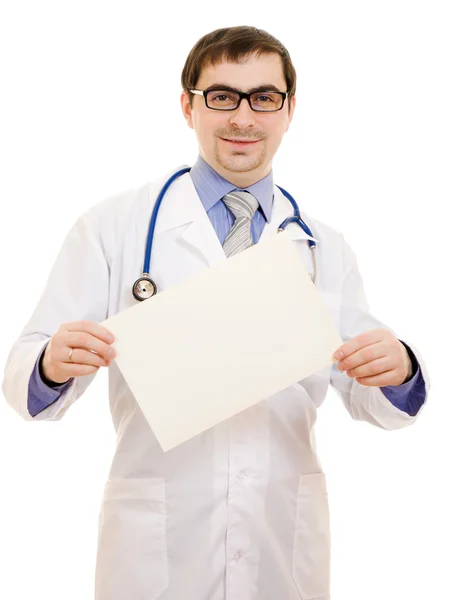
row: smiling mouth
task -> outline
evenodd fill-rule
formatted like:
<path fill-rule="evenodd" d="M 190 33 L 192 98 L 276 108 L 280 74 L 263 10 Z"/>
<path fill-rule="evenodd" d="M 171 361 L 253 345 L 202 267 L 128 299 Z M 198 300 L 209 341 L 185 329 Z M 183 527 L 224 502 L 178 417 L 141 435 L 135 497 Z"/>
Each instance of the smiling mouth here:
<path fill-rule="evenodd" d="M 258 142 L 261 141 L 260 139 L 256 140 L 242 140 L 234 139 L 220 138 L 223 140 L 230 143 L 246 145 L 249 144 L 253 144 Z"/>

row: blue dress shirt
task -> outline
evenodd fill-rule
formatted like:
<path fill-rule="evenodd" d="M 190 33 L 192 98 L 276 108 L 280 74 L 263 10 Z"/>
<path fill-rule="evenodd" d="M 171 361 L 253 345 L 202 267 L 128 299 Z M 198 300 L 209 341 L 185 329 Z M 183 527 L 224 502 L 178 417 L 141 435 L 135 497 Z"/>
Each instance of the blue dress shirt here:
<path fill-rule="evenodd" d="M 221 200 L 225 195 L 233 190 L 239 189 L 221 176 L 200 157 L 190 171 L 191 179 L 222 245 L 236 218 Z M 399 386 L 382 387 L 381 390 L 393 405 L 412 416 L 416 415 L 425 400 L 425 384 L 420 367 L 414 355 L 408 346 L 404 343 L 413 365 L 413 376 L 409 381 Z M 45 347 L 40 354 L 29 382 L 28 399 L 28 408 L 30 415 L 34 416 L 56 401 L 73 380 L 57 386 L 46 380 L 42 370 L 41 360 Z M 271 171 L 266 177 L 244 189 L 252 194 L 258 200 L 259 206 L 252 220 L 251 230 L 254 243 L 258 242 L 266 223 L 271 218 L 273 203 L 273 175 Z"/>

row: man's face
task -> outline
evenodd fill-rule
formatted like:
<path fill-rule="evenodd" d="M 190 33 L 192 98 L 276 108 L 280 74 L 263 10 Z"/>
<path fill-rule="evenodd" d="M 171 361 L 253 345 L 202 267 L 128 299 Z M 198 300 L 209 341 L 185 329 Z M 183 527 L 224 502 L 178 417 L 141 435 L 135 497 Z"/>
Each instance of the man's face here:
<path fill-rule="evenodd" d="M 199 145 L 200 154 L 204 160 L 225 178 L 240 187 L 248 186 L 263 178 L 270 172 L 272 160 L 291 121 L 295 106 L 295 98 L 291 98 L 291 110 L 288 112 L 288 97 L 281 111 L 265 113 L 256 112 L 251 109 L 247 100 L 243 99 L 237 109 L 229 111 L 212 110 L 206 107 L 203 96 L 195 95 L 190 107 L 188 94 L 183 92 L 181 98 L 182 109 L 188 125 L 195 130 Z M 246 92 L 263 87 L 267 90 L 286 92 L 286 88 L 281 59 L 278 54 L 264 54 L 258 57 L 252 53 L 243 63 L 223 62 L 203 68 L 195 89 L 202 90 L 220 86 Z"/>

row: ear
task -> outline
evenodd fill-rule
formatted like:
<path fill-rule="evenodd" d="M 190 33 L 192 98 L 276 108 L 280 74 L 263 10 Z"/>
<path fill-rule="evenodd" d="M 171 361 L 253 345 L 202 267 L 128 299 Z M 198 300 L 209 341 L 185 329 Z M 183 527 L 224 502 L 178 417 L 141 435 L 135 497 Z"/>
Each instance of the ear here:
<path fill-rule="evenodd" d="M 182 111 L 187 123 L 189 127 L 193 129 L 192 109 L 191 108 L 189 99 L 189 95 L 184 89 L 180 97 Z"/>
<path fill-rule="evenodd" d="M 288 123 L 287 123 L 285 131 L 288 131 L 290 124 L 294 115 L 296 104 L 296 98 L 294 95 L 291 99 L 290 97 L 290 109 L 288 119 Z"/>

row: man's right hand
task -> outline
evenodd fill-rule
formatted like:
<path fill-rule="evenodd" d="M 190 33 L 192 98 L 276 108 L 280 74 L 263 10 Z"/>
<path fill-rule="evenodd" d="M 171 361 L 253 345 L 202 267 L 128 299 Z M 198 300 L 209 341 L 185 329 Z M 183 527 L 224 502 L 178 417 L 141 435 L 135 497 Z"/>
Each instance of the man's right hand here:
<path fill-rule="evenodd" d="M 55 383 L 64 383 L 74 377 L 95 373 L 101 366 L 109 366 L 117 354 L 111 346 L 115 336 L 102 326 L 92 321 L 76 321 L 61 325 L 57 333 L 53 335 L 45 350 L 42 362 L 43 371 L 46 378 Z"/>

